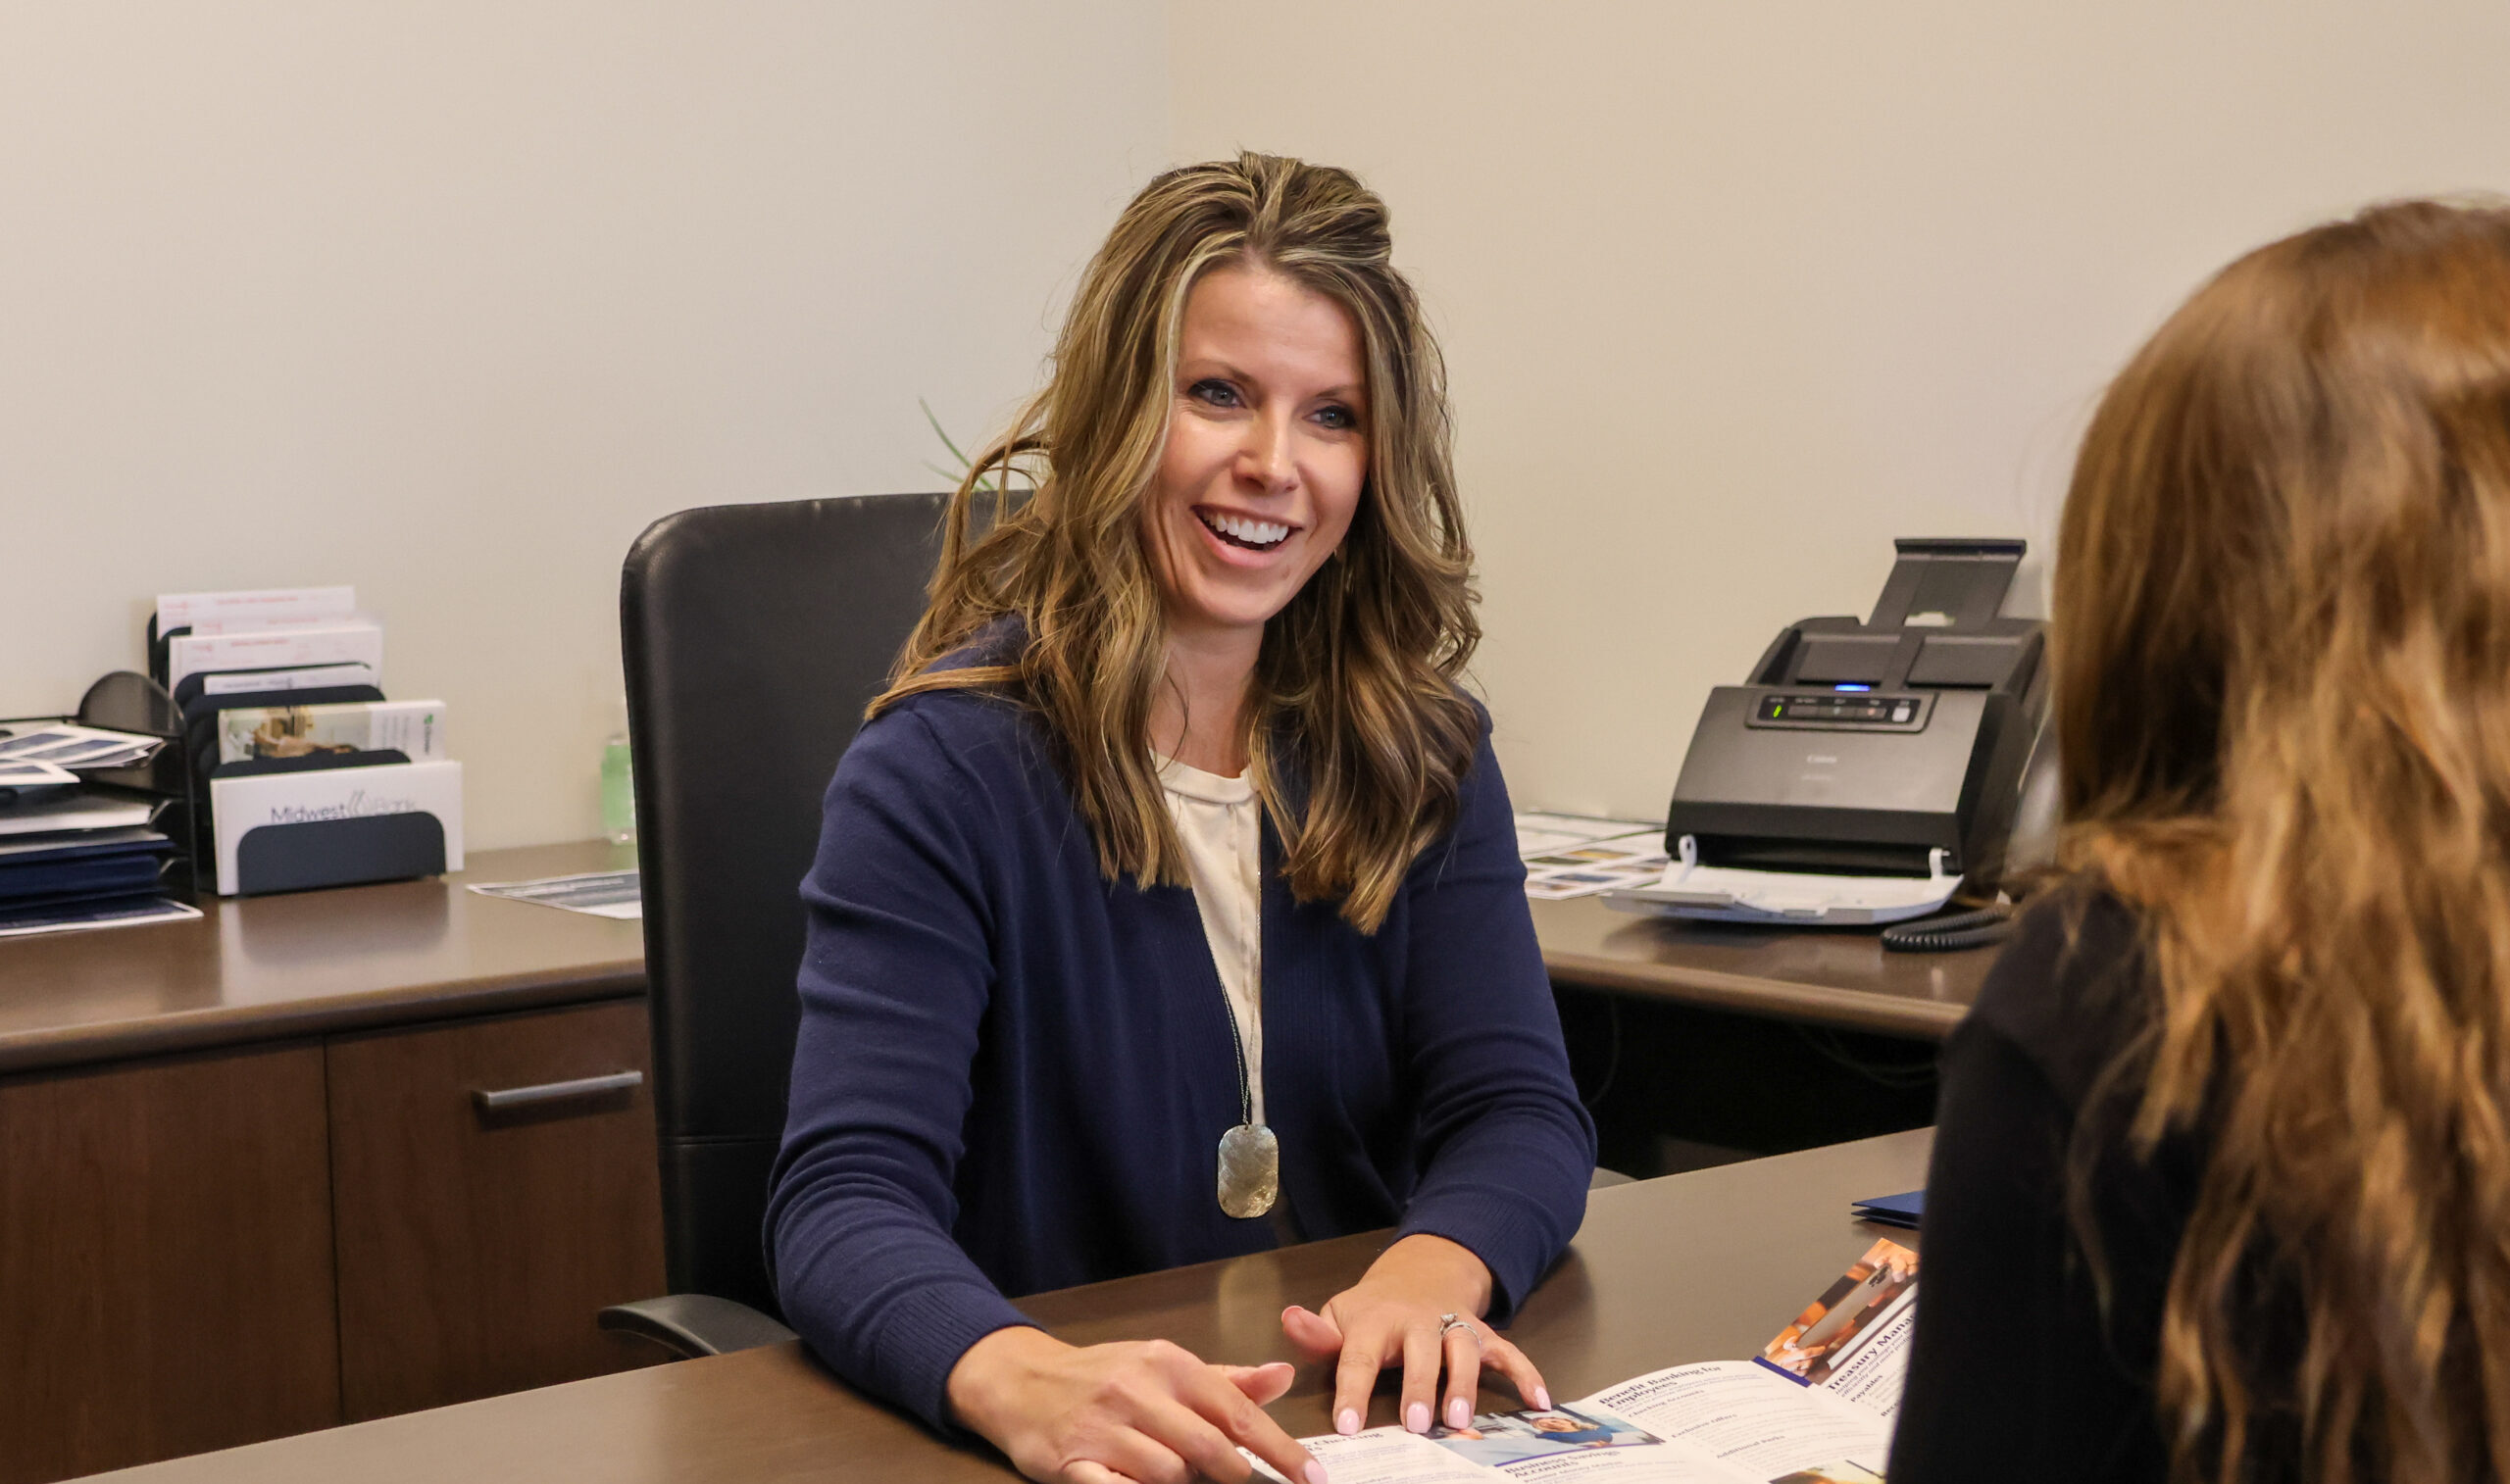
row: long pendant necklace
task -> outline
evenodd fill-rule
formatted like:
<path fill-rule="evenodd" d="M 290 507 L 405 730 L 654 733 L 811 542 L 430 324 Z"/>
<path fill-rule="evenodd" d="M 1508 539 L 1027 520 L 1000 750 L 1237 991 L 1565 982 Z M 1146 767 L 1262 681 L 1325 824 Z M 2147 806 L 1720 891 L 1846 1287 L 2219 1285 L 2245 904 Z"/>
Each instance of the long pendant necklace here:
<path fill-rule="evenodd" d="M 1241 1122 L 1224 1133 L 1218 1145 L 1218 1205 L 1230 1217 L 1247 1218 L 1265 1215 L 1277 1202 L 1279 1186 L 1279 1143 L 1271 1128 L 1253 1120 L 1250 1077 L 1244 1044 L 1233 1006 L 1225 1005 L 1235 1054 L 1241 1104 Z"/>

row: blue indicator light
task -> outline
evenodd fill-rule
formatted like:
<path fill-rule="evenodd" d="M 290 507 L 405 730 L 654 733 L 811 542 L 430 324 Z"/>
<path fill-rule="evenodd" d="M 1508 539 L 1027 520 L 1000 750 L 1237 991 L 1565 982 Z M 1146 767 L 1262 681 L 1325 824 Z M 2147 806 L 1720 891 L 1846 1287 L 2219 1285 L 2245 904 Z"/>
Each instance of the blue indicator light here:
<path fill-rule="evenodd" d="M 1870 692 L 1873 688 L 1870 684 L 1852 683 L 1840 683 L 1833 686 L 1834 691 L 1843 692 Z"/>

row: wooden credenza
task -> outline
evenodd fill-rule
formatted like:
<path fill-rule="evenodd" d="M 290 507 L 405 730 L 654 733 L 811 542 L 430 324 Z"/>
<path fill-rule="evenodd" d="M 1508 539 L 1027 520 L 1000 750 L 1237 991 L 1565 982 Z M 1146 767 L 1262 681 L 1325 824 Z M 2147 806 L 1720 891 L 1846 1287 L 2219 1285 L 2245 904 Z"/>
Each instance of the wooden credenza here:
<path fill-rule="evenodd" d="M 658 1360 L 660 1353 L 593 1326 L 600 1306 L 663 1291 L 659 1204 L 649 1089 L 620 1074 L 649 1071 L 638 925 L 477 896 L 456 878 L 216 904 L 202 921 L 0 943 L 0 1484 L 44 1481 L 593 1375 Z M 469 879 L 509 879 L 602 867 L 604 846 L 476 854 Z"/>

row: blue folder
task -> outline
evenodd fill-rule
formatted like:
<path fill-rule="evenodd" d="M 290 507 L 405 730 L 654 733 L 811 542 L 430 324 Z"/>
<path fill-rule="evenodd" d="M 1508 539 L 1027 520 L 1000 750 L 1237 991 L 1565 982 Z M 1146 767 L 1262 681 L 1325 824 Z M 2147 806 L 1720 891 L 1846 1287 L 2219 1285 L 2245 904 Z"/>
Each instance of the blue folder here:
<path fill-rule="evenodd" d="M 1858 1218 L 1913 1229 L 1920 1225 L 1925 1194 L 1921 1191 L 1867 1199 L 1853 1203 L 1852 1210 Z"/>

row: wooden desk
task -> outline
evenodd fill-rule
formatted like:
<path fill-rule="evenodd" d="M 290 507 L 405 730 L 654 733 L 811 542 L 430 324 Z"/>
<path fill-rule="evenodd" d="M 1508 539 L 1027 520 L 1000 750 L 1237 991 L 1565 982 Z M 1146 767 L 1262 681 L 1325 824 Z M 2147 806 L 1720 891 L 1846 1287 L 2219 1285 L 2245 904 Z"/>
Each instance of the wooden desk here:
<path fill-rule="evenodd" d="M 470 881 L 503 881 L 632 866 L 634 851 L 595 841 L 470 854 L 467 871 L 439 878 L 244 899 L 203 898 L 201 920 L 0 940 L 0 1074 L 499 1012 L 644 994 L 641 924 L 480 896 L 462 888 Z"/>
<path fill-rule="evenodd" d="M 600 868 L 615 858 L 597 844 L 474 854 L 466 875 L 204 905 L 202 920 L 0 941 L 0 1484 L 15 1484 L 247 1442 L 644 1363 L 651 1348 L 595 1331 L 587 1318 L 599 1306 L 662 1291 L 661 1229 L 650 1101 L 642 1088 L 512 1115 L 480 1113 L 472 1095 L 647 1066 L 640 925 L 475 895 L 463 884 Z"/>
<path fill-rule="evenodd" d="M 749 1484 L 799 1479 L 1001 1482 L 1010 1471 L 992 1455 L 946 1445 L 897 1413 L 851 1393 L 789 1345 L 605 1377 L 159 1464 L 114 1476 L 130 1484 L 319 1484 L 349 1478 L 379 1484 L 482 1481 Z M 1564 1262 L 1527 1304 L 1510 1333 L 1543 1368 L 1553 1394 L 1563 1401 L 1667 1364 L 1752 1355 L 1881 1231 L 1847 1219 L 1849 1201 L 1922 1185 L 1932 1131 L 1922 1130 L 1595 1192 L 1584 1226 Z M 1210 1359 L 1248 1362 L 1288 1358 L 1276 1318 L 1284 1303 L 1318 1304 L 1362 1271 L 1385 1238 L 1376 1233 L 1034 1297 L 1022 1306 L 1053 1332 L 1076 1343 L 1164 1335 Z M 1330 1430 L 1330 1366 L 1308 1366 L 1272 1413 L 1296 1436 Z M 1370 1423 L 1393 1421 L 1391 1397 L 1380 1395 Z"/>
<path fill-rule="evenodd" d="M 0 1073 L 643 993 L 640 925 L 491 899 L 459 889 L 466 880 L 514 880 L 632 865 L 632 852 L 586 842 L 473 854 L 470 870 L 448 878 L 204 904 L 203 921 L 0 941 Z M 1872 932 L 1770 929 L 1635 917 L 1584 899 L 1531 904 L 1547 967 L 1560 983 L 1765 1017 L 1930 1039 L 1946 1036 L 1978 993 L 1994 954 L 1886 955 Z"/>
<path fill-rule="evenodd" d="M 1749 1015 L 1935 1041 L 1948 1036 L 1977 996 L 1997 954 L 1986 948 L 1927 955 L 1885 952 L 1873 929 L 1790 929 L 1639 916 L 1612 910 L 1594 897 L 1531 904 L 1545 963 L 1555 982 Z"/>
<path fill-rule="evenodd" d="M 625 866 L 629 853 L 591 843 L 473 854 L 469 870 L 450 878 L 206 903 L 200 921 L 0 941 L 0 1293 L 11 1294 L 10 1346 L 0 1350 L 0 1438 L 44 1430 L 43 1448 L 0 1448 L 0 1484 L 241 1443 L 630 1362 L 618 1340 L 561 1327 L 602 1304 L 661 1288 L 656 1209 L 649 1105 L 640 1094 L 603 1112 L 606 1143 L 578 1147 L 591 1123 L 492 1131 L 473 1126 L 464 1087 L 533 1082 L 645 1064 L 641 925 L 475 895 L 464 885 Z M 1670 1128 L 1716 1147 L 1766 1152 L 1924 1122 L 1933 1094 L 1913 1092 L 1879 1113 L 1796 1127 L 1727 1129 L 1715 1118 L 1767 1101 L 1720 1079 L 1802 1061 L 1794 1023 L 1938 1039 L 1974 995 L 1992 955 L 1884 956 L 1872 937 L 1653 922 L 1576 901 L 1533 904 L 1547 964 L 1563 986 L 1594 988 L 1663 1015 L 1724 1013 L 1771 1045 L 1625 1020 L 1611 1032 L 1627 1065 L 1598 1120 L 1632 1132 L 1607 1161 L 1636 1172 L 1666 1167 L 1656 1137 Z"/>

